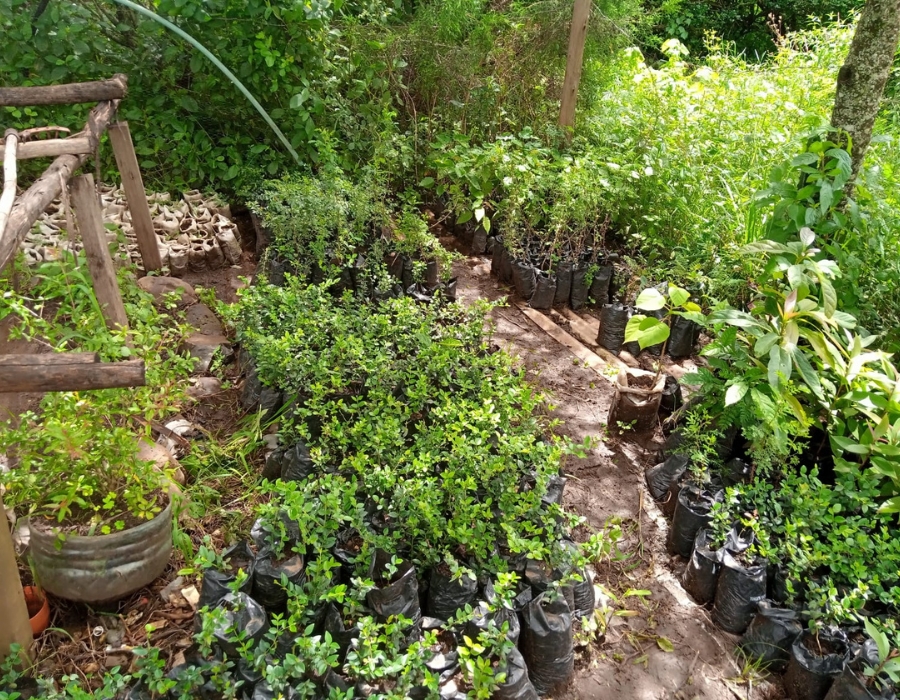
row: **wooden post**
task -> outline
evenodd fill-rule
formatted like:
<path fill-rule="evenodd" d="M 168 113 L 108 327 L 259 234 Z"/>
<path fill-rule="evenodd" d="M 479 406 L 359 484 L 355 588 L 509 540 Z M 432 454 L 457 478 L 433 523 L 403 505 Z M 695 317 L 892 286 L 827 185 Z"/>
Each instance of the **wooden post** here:
<path fill-rule="evenodd" d="M 20 644 L 27 658 L 33 640 L 28 613 L 18 568 L 9 525 L 0 495 L 0 569 L 0 591 L 4 591 L 0 598 L 0 660 L 10 654 L 12 644 Z"/>
<path fill-rule="evenodd" d="M 69 187 L 77 221 L 77 227 L 81 236 L 95 292 L 104 314 L 107 326 L 111 329 L 118 327 L 127 328 L 127 318 L 117 281 L 116 273 L 110 253 L 97 195 L 92 175 L 84 174 L 73 179 Z"/>
<path fill-rule="evenodd" d="M 576 103 L 583 64 L 583 55 L 592 0 L 574 0 L 574 6 L 569 40 L 565 78 L 562 92 L 559 122 L 560 126 L 570 131 L 574 128 Z"/>
<path fill-rule="evenodd" d="M 144 270 L 148 272 L 162 269 L 162 263 L 149 207 L 135 150 L 127 121 L 111 125 L 108 130 L 114 154 L 121 176 L 126 198 L 143 263 Z"/>
<path fill-rule="evenodd" d="M 0 363 L 0 392 L 46 392 L 69 391 L 89 391 L 101 389 L 133 387 L 146 385 L 144 360 L 131 360 L 122 362 L 106 363 L 89 362 L 68 364 L 43 362 L 17 365 Z"/>
<path fill-rule="evenodd" d="M 49 139 L 20 143 L 16 152 L 16 159 L 21 160 L 45 157 L 55 157 L 67 154 L 79 155 L 93 153 L 93 148 L 89 138 L 80 136 L 64 139 Z M 5 157 L 5 146 L 0 146 L 0 157 Z"/>

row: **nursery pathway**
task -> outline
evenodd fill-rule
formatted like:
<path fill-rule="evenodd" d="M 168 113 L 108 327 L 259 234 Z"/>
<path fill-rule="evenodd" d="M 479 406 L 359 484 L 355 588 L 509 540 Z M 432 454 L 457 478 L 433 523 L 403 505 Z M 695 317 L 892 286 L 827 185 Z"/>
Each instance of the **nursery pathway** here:
<path fill-rule="evenodd" d="M 643 470 L 654 463 L 659 442 L 606 437 L 605 422 L 614 391 L 610 382 L 575 357 L 570 350 L 553 340 L 513 304 L 494 310 L 495 342 L 523 360 L 530 376 L 554 399 L 552 415 L 562 421 L 558 430 L 580 443 L 588 436 L 598 441 L 585 459 L 570 458 L 564 467 L 569 478 L 565 492 L 565 505 L 597 529 L 612 517 L 621 518 L 628 535 L 625 547 L 635 555 L 623 566 L 603 567 L 596 580 L 620 598 L 610 603 L 613 609 L 627 608 L 638 613 L 612 617 L 604 640 L 588 655 L 583 654 L 572 687 L 559 699 L 624 700 L 632 699 L 747 698 L 749 690 L 739 682 L 740 670 L 732 654 L 735 639 L 715 628 L 706 610 L 692 602 L 673 574 L 682 570 L 684 564 L 665 552 L 666 522 L 644 486 Z M 480 298 L 495 300 L 513 292 L 490 275 L 490 258 L 469 257 L 457 263 L 453 269 L 459 280 L 459 298 L 466 303 Z M 755 687 L 750 697 L 781 698 L 775 688 Z M 622 596 L 630 589 L 652 594 Z"/>

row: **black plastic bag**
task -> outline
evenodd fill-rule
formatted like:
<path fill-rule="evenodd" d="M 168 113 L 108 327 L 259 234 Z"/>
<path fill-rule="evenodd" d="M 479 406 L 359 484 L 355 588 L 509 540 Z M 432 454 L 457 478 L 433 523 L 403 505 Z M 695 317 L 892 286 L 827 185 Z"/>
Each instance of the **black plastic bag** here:
<path fill-rule="evenodd" d="M 781 671 L 789 659 L 791 646 L 793 642 L 803 629 L 796 612 L 792 610 L 774 607 L 766 600 L 758 602 L 757 612 L 743 636 L 739 645 L 748 658 L 763 665 L 770 671 Z"/>
<path fill-rule="evenodd" d="M 349 529 L 338 532 L 336 539 L 336 543 L 332 549 L 332 553 L 341 566 L 341 573 L 343 578 L 348 581 L 356 575 L 355 571 L 358 557 L 360 554 L 363 543 L 362 539 L 358 532 L 354 529 Z"/>
<path fill-rule="evenodd" d="M 549 589 L 552 583 L 563 578 L 565 572 L 559 569 L 555 569 L 551 572 L 546 564 L 540 561 L 529 559 L 525 571 L 525 579 L 536 594 L 543 593 Z M 574 587 L 571 582 L 558 587 L 558 592 L 565 600 L 570 612 L 574 611 L 575 606 L 574 593 Z"/>
<path fill-rule="evenodd" d="M 577 311 L 584 307 L 587 302 L 590 289 L 586 282 L 586 278 L 588 267 L 587 263 L 579 261 L 573 264 L 572 273 L 572 280 L 570 294 L 570 305 L 572 309 Z"/>
<path fill-rule="evenodd" d="M 662 395 L 660 401 L 660 413 L 671 414 L 683 405 L 683 399 L 681 386 L 677 379 L 671 375 L 666 375 L 665 383 Z"/>
<path fill-rule="evenodd" d="M 286 280 L 285 273 L 288 271 L 285 262 L 279 259 L 271 253 L 267 256 L 266 267 L 266 279 L 272 285 L 281 287 L 284 286 Z"/>
<path fill-rule="evenodd" d="M 788 600 L 789 594 L 787 587 L 787 575 L 783 567 L 776 564 L 770 565 L 767 574 L 768 586 L 768 597 L 776 603 L 783 604 Z"/>
<path fill-rule="evenodd" d="M 418 584 L 414 566 L 407 562 L 402 562 L 398 568 L 399 578 L 395 577 L 393 581 L 369 591 L 366 598 L 368 604 L 375 612 L 380 621 L 385 622 L 391 615 L 401 615 L 415 622 L 421 617 L 421 612 L 418 591 Z M 370 568 L 370 578 L 376 578 L 376 574 L 382 573 L 376 565 L 379 556 L 375 555 Z"/>
<path fill-rule="evenodd" d="M 537 692 L 542 695 L 566 684 L 574 673 L 573 633 L 571 612 L 564 598 L 560 597 L 551 600 L 547 593 L 541 593 L 528 604 L 522 612 L 522 631 L 520 647 L 527 664 L 529 677 Z"/>
<path fill-rule="evenodd" d="M 313 462 L 309 451 L 304 442 L 298 440 L 297 444 L 285 451 L 282 461 L 282 468 L 281 479 L 285 481 L 301 481 L 315 474 L 316 468 Z"/>
<path fill-rule="evenodd" d="M 276 389 L 264 386 L 259 378 L 255 365 L 251 363 L 248 368 L 246 378 L 241 393 L 240 401 L 244 409 L 248 411 L 262 410 L 267 415 L 272 415 L 280 408 L 283 402 L 282 392 Z"/>
<path fill-rule="evenodd" d="M 568 479 L 555 473 L 548 478 L 547 489 L 541 500 L 544 506 L 548 506 L 553 504 L 562 505 L 565 487 Z"/>
<path fill-rule="evenodd" d="M 449 573 L 442 572 L 440 564 L 432 569 L 427 593 L 429 614 L 446 621 L 458 611 L 474 601 L 478 590 L 478 581 L 473 575 L 465 574 L 454 580 Z"/>
<path fill-rule="evenodd" d="M 629 310 L 619 303 L 607 304 L 602 307 L 600 313 L 600 326 L 596 343 L 613 354 L 618 354 L 623 347 L 625 331 L 629 316 Z"/>
<path fill-rule="evenodd" d="M 696 534 L 692 553 L 682 578 L 682 582 L 685 589 L 692 597 L 697 604 L 704 605 L 710 603 L 714 600 L 718 579 L 722 565 L 722 550 L 711 550 L 709 546 L 711 534 L 708 530 L 702 529 Z"/>
<path fill-rule="evenodd" d="M 493 256 L 493 252 L 495 248 L 498 243 L 498 237 L 488 235 L 486 243 L 485 254 Z"/>
<path fill-rule="evenodd" d="M 270 550 L 264 549 L 257 556 L 255 566 L 253 589 L 253 597 L 269 611 L 278 612 L 283 611 L 287 601 L 287 593 L 283 587 L 281 578 L 284 574 L 291 583 L 299 585 L 305 580 L 305 566 L 303 557 L 297 554 L 278 560 Z"/>
<path fill-rule="evenodd" d="M 501 275 L 502 260 L 505 248 L 501 240 L 498 239 L 495 243 L 492 252 L 490 273 L 499 279 Z"/>
<path fill-rule="evenodd" d="M 791 646 L 791 652 L 783 682 L 787 695 L 792 700 L 824 700 L 835 679 L 842 673 L 849 655 L 849 646 L 845 635 L 835 627 L 814 632 L 807 630 L 798 635 Z"/>
<path fill-rule="evenodd" d="M 271 481 L 280 478 L 283 467 L 284 448 L 277 448 L 266 455 L 263 469 L 261 475 L 265 479 Z"/>
<path fill-rule="evenodd" d="M 503 607 L 492 612 L 489 605 L 494 605 L 494 601 L 489 602 L 481 601 L 474 606 L 471 620 L 465 625 L 466 634 L 472 639 L 476 639 L 481 631 L 494 626 L 501 630 L 504 623 L 508 623 L 507 638 L 514 643 L 517 643 L 521 635 L 521 626 L 519 617 L 515 611 Z"/>
<path fill-rule="evenodd" d="M 682 316 L 674 316 L 671 323 L 670 334 L 667 344 L 667 352 L 671 358 L 681 358 L 688 357 L 693 354 L 694 349 L 699 333 L 699 326 L 694 322 Z"/>
<path fill-rule="evenodd" d="M 663 499 L 666 495 L 672 482 L 678 480 L 686 471 L 689 459 L 686 455 L 672 454 L 665 461 L 646 470 L 645 477 L 648 488 L 653 498 L 658 501 Z"/>
<path fill-rule="evenodd" d="M 501 252 L 499 275 L 499 282 L 506 284 L 511 284 L 513 281 L 513 264 L 514 260 L 512 255 L 505 246 Z"/>
<path fill-rule="evenodd" d="M 609 303 L 610 297 L 609 293 L 611 280 L 613 272 L 613 266 L 610 265 L 601 266 L 595 272 L 590 286 L 589 295 L 595 305 L 601 306 Z"/>
<path fill-rule="evenodd" d="M 242 540 L 231 547 L 223 551 L 222 558 L 229 567 L 229 571 L 221 571 L 213 569 L 207 569 L 203 575 L 198 604 L 199 608 L 216 606 L 231 591 L 228 585 L 235 581 L 238 570 L 243 570 L 247 575 L 238 592 L 249 594 L 252 589 L 255 566 L 255 558 L 247 541 Z"/>
<path fill-rule="evenodd" d="M 717 498 L 706 490 L 694 484 L 690 484 L 685 486 L 679 491 L 672 522 L 669 531 L 669 535 L 667 543 L 669 551 L 684 557 L 689 557 L 692 551 L 694 540 L 699 530 L 705 527 L 711 520 L 711 509 Z"/>
<path fill-rule="evenodd" d="M 475 229 L 473 236 L 471 250 L 472 254 L 480 255 L 485 253 L 487 249 L 487 242 L 488 236 L 487 232 L 480 223 Z"/>
<path fill-rule="evenodd" d="M 864 677 L 857 674 L 850 666 L 846 666 L 841 674 L 834 681 L 825 697 L 825 700 L 896 700 L 896 693 L 886 688 L 877 694 L 864 683 Z"/>
<path fill-rule="evenodd" d="M 218 606 L 226 610 L 222 624 L 214 626 L 213 635 L 217 644 L 224 654 L 232 659 L 241 656 L 235 632 L 241 634 L 244 640 L 248 639 L 258 643 L 264 635 L 268 626 L 268 622 L 265 610 L 259 603 L 245 593 L 229 593 L 220 600 Z"/>
<path fill-rule="evenodd" d="M 758 603 L 764 599 L 766 594 L 766 567 L 762 564 L 756 564 L 745 567 L 726 550 L 722 559 L 723 567 L 719 578 L 712 615 L 714 621 L 726 631 L 741 635 L 748 627 L 758 607 Z"/>
<path fill-rule="evenodd" d="M 505 660 L 501 662 L 497 668 L 498 673 L 505 673 L 505 679 L 491 695 L 492 700 L 538 700 L 538 695 L 536 690 L 529 678 L 528 671 L 524 658 L 517 648 L 512 648 Z"/>
<path fill-rule="evenodd" d="M 512 263 L 512 279 L 516 293 L 525 300 L 529 300 L 534 293 L 536 285 L 535 274 L 535 269 L 529 261 L 515 260 Z"/>
<path fill-rule="evenodd" d="M 554 297 L 554 304 L 567 304 L 570 298 L 572 281 L 572 274 L 573 266 L 571 262 L 565 261 L 559 261 L 555 268 L 556 280 L 557 284 Z"/>
<path fill-rule="evenodd" d="M 555 296 L 557 282 L 555 276 L 536 270 L 535 271 L 535 288 L 533 293 L 529 300 L 529 306 L 536 309 L 550 309 L 553 304 Z"/>
<path fill-rule="evenodd" d="M 726 487 L 741 483 L 748 483 L 752 473 L 752 468 L 750 464 L 739 458 L 734 458 L 725 463 L 722 469 L 722 479 L 723 483 Z"/>
<path fill-rule="evenodd" d="M 358 627 L 354 624 L 346 625 L 342 614 L 339 608 L 330 602 L 325 608 L 323 620 L 323 632 L 329 633 L 332 639 L 338 646 L 338 658 L 339 662 L 343 663 L 347 653 L 354 639 L 358 638 L 360 631 Z"/>

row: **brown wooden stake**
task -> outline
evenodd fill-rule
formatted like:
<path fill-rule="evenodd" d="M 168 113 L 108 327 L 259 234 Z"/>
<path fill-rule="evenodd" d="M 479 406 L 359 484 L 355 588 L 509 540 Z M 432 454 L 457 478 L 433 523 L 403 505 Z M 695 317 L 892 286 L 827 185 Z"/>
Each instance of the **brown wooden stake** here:
<path fill-rule="evenodd" d="M 30 106 L 87 103 L 123 99 L 127 91 L 127 76 L 119 73 L 109 80 L 47 86 L 17 87 L 0 87 L 0 106 Z"/>
<path fill-rule="evenodd" d="M 128 206 L 142 259 L 144 271 L 148 272 L 162 269 L 162 263 L 148 203 L 137 158 L 127 122 L 120 122 L 109 127 L 109 135 L 117 165 L 120 172 Z"/>
<path fill-rule="evenodd" d="M 69 188 L 76 217 L 78 230 L 81 236 L 96 296 L 101 306 L 108 328 L 113 329 L 118 327 L 127 328 L 127 318 L 117 280 L 115 268 L 111 256 L 92 174 L 83 174 L 71 180 Z"/>
<path fill-rule="evenodd" d="M 28 613 L 20 577 L 9 525 L 0 495 L 0 559 L 0 622 L 0 659 L 6 658 L 10 654 L 12 644 L 19 644 L 27 657 L 33 640 Z"/>
<path fill-rule="evenodd" d="M 0 231 L 0 272 L 11 261 L 35 220 L 60 193 L 63 185 L 87 159 L 87 155 L 72 155 L 67 154 L 58 157 L 15 203 L 5 231 Z M 90 140 L 92 152 L 117 109 L 118 102 L 102 102 L 90 112 L 85 131 L 79 136 L 87 136 Z"/>
<path fill-rule="evenodd" d="M 560 126 L 569 130 L 574 129 L 577 97 L 583 64 L 583 55 L 592 0 L 574 0 L 573 13 L 569 41 L 565 77 L 562 92 L 559 122 Z"/>
<path fill-rule="evenodd" d="M 39 364 L 31 366 L 12 366 L 0 365 L 0 392 L 39 392 L 80 391 L 141 386 L 146 385 L 144 360 L 132 360 L 112 363 L 93 363 L 58 365 Z"/>

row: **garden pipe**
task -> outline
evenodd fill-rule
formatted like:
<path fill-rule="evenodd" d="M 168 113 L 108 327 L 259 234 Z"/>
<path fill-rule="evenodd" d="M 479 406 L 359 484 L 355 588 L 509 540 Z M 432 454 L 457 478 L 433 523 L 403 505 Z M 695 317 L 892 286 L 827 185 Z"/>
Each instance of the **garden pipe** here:
<path fill-rule="evenodd" d="M 230 80 L 255 108 L 274 132 L 298 165 L 300 161 L 299 156 L 283 133 L 263 107 L 232 72 L 203 45 L 176 25 L 148 9 L 129 0 L 111 0 L 114 2 L 131 9 L 161 24 L 189 43 L 198 50 L 208 59 Z"/>

